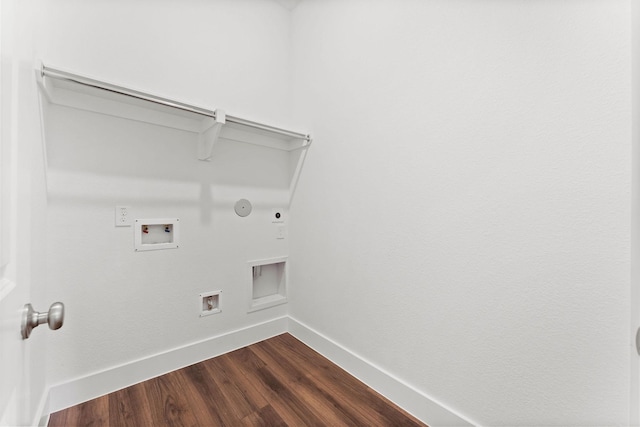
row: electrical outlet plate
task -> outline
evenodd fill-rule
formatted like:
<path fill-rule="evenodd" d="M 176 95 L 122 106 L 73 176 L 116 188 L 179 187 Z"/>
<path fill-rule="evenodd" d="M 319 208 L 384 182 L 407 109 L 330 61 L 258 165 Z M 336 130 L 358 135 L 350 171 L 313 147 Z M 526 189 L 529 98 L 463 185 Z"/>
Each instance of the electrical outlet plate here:
<path fill-rule="evenodd" d="M 128 206 L 115 206 L 115 226 L 120 227 L 127 226 L 131 226 L 130 207 Z"/>

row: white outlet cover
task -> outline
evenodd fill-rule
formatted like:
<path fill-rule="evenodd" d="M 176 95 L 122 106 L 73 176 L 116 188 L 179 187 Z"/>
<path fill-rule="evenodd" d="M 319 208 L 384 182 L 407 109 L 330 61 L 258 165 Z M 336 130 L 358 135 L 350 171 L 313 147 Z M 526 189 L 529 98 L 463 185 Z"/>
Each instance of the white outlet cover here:
<path fill-rule="evenodd" d="M 127 226 L 131 226 L 132 222 L 130 212 L 131 214 L 131 210 L 130 206 L 115 206 L 115 226 L 120 227 Z"/>

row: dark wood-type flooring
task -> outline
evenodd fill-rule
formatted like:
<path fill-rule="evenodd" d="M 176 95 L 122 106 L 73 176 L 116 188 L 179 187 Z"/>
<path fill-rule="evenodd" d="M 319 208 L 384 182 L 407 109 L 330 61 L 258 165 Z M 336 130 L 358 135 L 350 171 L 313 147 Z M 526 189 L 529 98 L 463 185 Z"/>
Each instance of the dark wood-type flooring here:
<path fill-rule="evenodd" d="M 285 334 L 170 373 L 55 413 L 50 416 L 49 426 L 223 426 L 425 426 L 423 424 L 359 381 L 290 335 Z"/>

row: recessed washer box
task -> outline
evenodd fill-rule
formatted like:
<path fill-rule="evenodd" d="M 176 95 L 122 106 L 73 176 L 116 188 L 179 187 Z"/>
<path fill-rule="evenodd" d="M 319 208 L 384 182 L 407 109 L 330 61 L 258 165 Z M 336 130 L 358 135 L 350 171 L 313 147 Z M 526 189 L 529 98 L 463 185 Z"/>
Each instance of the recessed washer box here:
<path fill-rule="evenodd" d="M 200 294 L 199 298 L 200 317 L 208 316 L 208 315 L 220 313 L 221 312 L 220 303 L 220 296 L 222 291 L 221 290 L 217 291 L 213 291 Z"/>
<path fill-rule="evenodd" d="M 135 251 L 143 251 L 179 248 L 179 218 L 155 218 L 153 219 L 136 219 L 134 223 L 134 243 Z"/>

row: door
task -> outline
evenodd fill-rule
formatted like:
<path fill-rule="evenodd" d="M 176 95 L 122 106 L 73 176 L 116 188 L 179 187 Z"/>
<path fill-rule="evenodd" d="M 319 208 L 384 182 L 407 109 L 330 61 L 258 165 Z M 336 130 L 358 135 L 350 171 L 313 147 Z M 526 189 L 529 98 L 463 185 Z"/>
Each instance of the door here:
<path fill-rule="evenodd" d="M 17 91 L 13 36 L 14 32 L 14 21 L 8 17 L 14 14 L 14 1 L 7 2 L 1 1 L 0 6 L 0 50 L 2 54 L 0 68 L 0 243 L 0 379 L 0 425 L 29 425 L 33 422 L 29 413 L 29 369 L 27 343 L 23 341 L 20 334 L 21 308 L 24 303 L 30 301 L 30 291 L 25 272 L 18 258 L 24 254 L 20 253 L 17 243 L 20 236 L 18 225 L 19 204 L 18 188 L 21 183 L 18 181 L 17 122 Z"/>
<path fill-rule="evenodd" d="M 631 192 L 631 279 L 630 304 L 631 309 L 630 318 L 630 338 L 631 342 L 630 349 L 630 426 L 640 426 L 640 336 L 636 333 L 640 327 L 640 73 L 640 0 L 631 0 L 631 29 L 632 33 L 631 48 L 631 99 L 632 103 L 631 134 L 632 139 L 631 162 L 632 171 Z"/>
<path fill-rule="evenodd" d="M 34 75 L 32 54 L 33 28 L 37 25 L 33 3 L 16 0 L 0 0 L 0 240 L 0 424 L 9 426 L 38 424 L 44 408 L 46 383 L 45 359 L 46 333 L 37 329 L 27 341 L 21 338 L 21 319 L 23 306 L 31 301 L 37 311 L 48 309 L 44 285 L 43 257 L 39 242 L 46 218 L 46 187 L 44 183 L 44 162 L 40 128 L 39 105 Z"/>
<path fill-rule="evenodd" d="M 24 275 L 17 260 L 18 216 L 18 206 L 17 155 L 14 138 L 16 134 L 16 91 L 13 55 L 13 21 L 7 18 L 13 11 L 13 2 L 0 2 L 0 46 L 2 57 L 0 69 L 0 243 L 0 379 L 0 425 L 31 425 L 27 407 L 29 388 L 28 382 L 29 374 L 28 369 L 29 363 L 25 363 L 28 356 L 26 343 L 20 337 L 21 305 L 30 300 L 30 290 L 28 285 L 23 279 Z"/>

